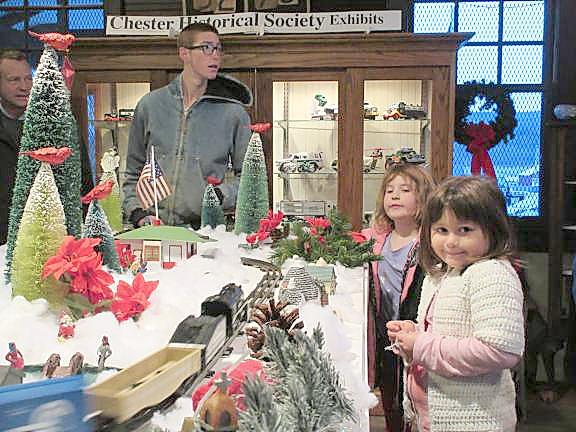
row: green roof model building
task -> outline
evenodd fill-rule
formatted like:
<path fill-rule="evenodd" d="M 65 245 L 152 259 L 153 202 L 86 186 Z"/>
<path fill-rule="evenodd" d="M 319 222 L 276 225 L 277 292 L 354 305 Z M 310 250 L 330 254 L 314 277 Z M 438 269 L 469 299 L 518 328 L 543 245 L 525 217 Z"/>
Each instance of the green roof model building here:
<path fill-rule="evenodd" d="M 181 227 L 162 225 L 148 225 L 143 227 L 116 235 L 116 239 L 122 243 L 130 245 L 134 254 L 143 264 L 146 269 L 156 269 L 154 267 L 166 269 L 170 269 L 176 265 L 176 262 L 186 260 L 196 253 L 196 244 L 217 241 L 201 235 L 185 227 Z"/>

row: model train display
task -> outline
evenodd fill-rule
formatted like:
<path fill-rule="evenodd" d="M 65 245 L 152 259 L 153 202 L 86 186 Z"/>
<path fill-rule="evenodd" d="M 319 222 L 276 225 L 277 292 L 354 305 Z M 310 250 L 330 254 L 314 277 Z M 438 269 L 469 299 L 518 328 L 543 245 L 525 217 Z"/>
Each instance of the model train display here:
<path fill-rule="evenodd" d="M 219 294 L 206 298 L 201 306 L 201 315 L 197 317 L 190 315 L 179 324 L 166 347 L 149 356 L 105 380 L 86 389 L 90 405 L 95 412 L 94 416 L 95 428 L 102 431 L 115 430 L 119 424 L 128 430 L 136 428 L 148 421 L 154 413 L 168 408 L 179 397 L 190 395 L 206 377 L 214 365 L 229 348 L 232 342 L 242 331 L 249 317 L 249 311 L 254 305 L 272 297 L 282 278 L 281 270 L 271 263 L 251 258 L 242 258 L 242 264 L 256 267 L 265 273 L 253 291 L 245 298 L 241 286 L 231 283 L 224 286 Z"/>

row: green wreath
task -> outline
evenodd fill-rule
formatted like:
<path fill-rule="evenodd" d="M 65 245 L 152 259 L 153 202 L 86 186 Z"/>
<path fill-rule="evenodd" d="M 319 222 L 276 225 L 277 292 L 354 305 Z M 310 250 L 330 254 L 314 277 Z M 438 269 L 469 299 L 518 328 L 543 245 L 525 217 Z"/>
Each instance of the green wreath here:
<path fill-rule="evenodd" d="M 470 108 L 474 103 L 476 97 L 483 97 L 485 100 L 481 107 L 482 110 L 490 110 L 495 104 L 496 108 L 496 118 L 487 124 L 494 130 L 494 138 L 491 142 L 490 148 L 502 141 L 505 143 L 514 138 L 514 131 L 517 125 L 516 112 L 512 99 L 508 90 L 493 83 L 471 81 L 459 86 L 456 93 L 455 122 L 455 139 L 459 144 L 467 145 L 473 140 L 466 132 L 467 127 L 471 124 L 465 120 L 470 115 Z"/>
<path fill-rule="evenodd" d="M 496 173 L 489 154 L 488 150 L 503 140 L 506 143 L 514 137 L 514 131 L 517 125 L 516 112 L 509 91 L 495 84 L 471 81 L 458 88 L 456 95 L 455 120 L 455 141 L 466 146 L 468 151 L 472 153 L 471 170 L 471 175 L 480 175 L 483 171 L 485 175 L 496 178 Z M 470 113 L 470 107 L 475 104 L 476 96 L 485 99 L 480 109 L 490 111 L 494 105 L 496 109 L 496 118 L 490 122 L 470 123 L 466 119 Z"/>

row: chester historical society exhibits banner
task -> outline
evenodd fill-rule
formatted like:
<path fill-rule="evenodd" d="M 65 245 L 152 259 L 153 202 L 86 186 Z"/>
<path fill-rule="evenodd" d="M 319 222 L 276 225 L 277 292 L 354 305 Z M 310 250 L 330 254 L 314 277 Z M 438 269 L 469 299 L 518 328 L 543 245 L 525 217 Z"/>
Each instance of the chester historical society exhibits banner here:
<path fill-rule="evenodd" d="M 245 33 L 252 34 L 279 33 L 328 33 L 351 32 L 390 31 L 401 30 L 401 11 L 391 10 L 384 11 L 364 11 L 317 13 L 275 13 L 271 12 L 263 13 L 254 12 L 210 15 L 184 16 L 107 16 L 106 35 L 174 35 L 187 25 L 194 22 L 206 22 L 215 26 L 221 34 Z"/>

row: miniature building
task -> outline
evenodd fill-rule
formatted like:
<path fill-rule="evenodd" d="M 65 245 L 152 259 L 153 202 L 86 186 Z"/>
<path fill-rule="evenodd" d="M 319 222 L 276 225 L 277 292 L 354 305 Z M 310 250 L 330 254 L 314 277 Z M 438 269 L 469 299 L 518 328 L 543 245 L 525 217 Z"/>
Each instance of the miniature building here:
<path fill-rule="evenodd" d="M 162 225 L 157 226 L 153 225 L 149 225 L 117 235 L 116 239 L 130 246 L 134 254 L 141 261 L 146 262 L 147 268 L 152 270 L 169 269 L 175 266 L 177 262 L 186 260 L 196 253 L 196 244 L 206 242 L 215 241 L 207 237 L 201 236 L 192 230 L 183 227 L 179 227 Z"/>
<path fill-rule="evenodd" d="M 286 274 L 282 283 L 282 288 L 280 292 L 280 300 L 287 301 L 291 304 L 299 304 L 308 301 L 318 300 L 320 294 L 321 284 L 308 273 L 304 267 L 291 267 Z"/>
<path fill-rule="evenodd" d="M 334 266 L 330 265 L 307 265 L 305 268 L 308 273 L 322 284 L 324 290 L 327 294 L 332 295 L 335 293 L 336 283 L 336 276 Z"/>

